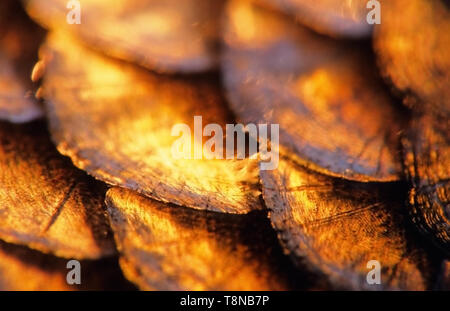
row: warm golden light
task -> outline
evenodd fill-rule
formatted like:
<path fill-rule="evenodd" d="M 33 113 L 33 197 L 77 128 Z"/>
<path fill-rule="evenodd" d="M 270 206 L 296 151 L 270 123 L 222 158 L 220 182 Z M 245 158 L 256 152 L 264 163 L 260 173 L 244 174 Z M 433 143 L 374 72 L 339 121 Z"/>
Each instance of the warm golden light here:
<path fill-rule="evenodd" d="M 402 120 L 394 107 L 392 99 L 374 74 L 375 68 L 368 65 L 363 52 L 336 41 L 321 37 L 301 27 L 277 14 L 242 1 L 232 1 L 229 5 L 224 37 L 227 43 L 222 64 L 225 78 L 224 82 L 230 95 L 230 104 L 243 122 L 263 123 L 267 122 L 280 124 L 280 142 L 298 155 L 303 164 L 329 174 L 360 181 L 390 181 L 399 179 L 400 164 L 395 155 L 397 148 L 397 137 Z M 245 20 L 245 24 L 252 23 L 252 27 L 259 30 L 248 38 L 247 27 L 236 28 L 243 10 L 250 18 Z"/>
<path fill-rule="evenodd" d="M 374 258 L 383 263 L 382 278 L 384 282 L 378 288 L 422 290 L 427 288 L 427 275 L 432 272 L 433 260 L 420 245 L 413 253 L 409 251 L 408 244 L 415 236 L 403 228 L 403 216 L 398 215 L 402 202 L 401 197 L 395 197 L 395 185 L 368 185 L 352 182 L 346 182 L 316 173 L 297 165 L 295 159 L 284 158 L 280 160 L 279 168 L 275 171 L 262 172 L 263 195 L 271 211 L 270 218 L 274 226 L 280 233 L 284 241 L 289 241 L 288 248 L 301 258 L 308 258 L 311 264 L 327 274 L 335 283 L 357 289 L 370 289 L 366 282 L 367 262 Z M 429 267 L 424 270 L 420 263 L 426 261 Z"/>
<path fill-rule="evenodd" d="M 375 35 L 375 48 L 380 57 L 382 72 L 390 78 L 397 88 L 405 92 L 410 92 L 419 97 L 421 103 L 418 105 L 423 105 L 430 109 L 447 113 L 450 113 L 450 55 L 449 51 L 450 41 L 450 11 L 441 0 L 417 0 L 413 1 L 403 0 L 388 1 L 388 3 L 382 7 L 383 23 L 376 28 Z"/>
<path fill-rule="evenodd" d="M 156 290 L 281 290 L 287 288 L 286 275 L 277 273 L 271 263 L 271 259 L 267 254 L 255 253 L 255 247 L 259 241 L 264 240 L 263 231 L 249 233 L 253 238 L 253 243 L 246 243 L 241 237 L 241 231 L 246 229 L 242 220 L 249 216 L 236 215 L 225 217 L 219 214 L 173 207 L 137 195 L 129 190 L 114 188 L 107 193 L 107 202 L 113 228 L 116 233 L 115 237 L 122 254 L 121 265 L 126 275 L 144 289 Z M 221 228 L 232 225 L 233 229 L 225 231 Z"/>
<path fill-rule="evenodd" d="M 197 0 L 156 0 L 148 1 L 132 0 L 107 0 L 85 1 L 82 6 L 83 14 L 82 22 L 74 28 L 67 24 L 65 19 L 67 11 L 65 0 L 28 0 L 27 5 L 28 13 L 47 28 L 64 29 L 95 48 L 109 55 L 134 62 L 151 69 L 163 72 L 199 72 L 213 68 L 217 63 L 217 57 L 214 45 L 218 38 L 219 16 L 223 1 Z"/>
<path fill-rule="evenodd" d="M 0 123 L 0 136 L 9 138 L 0 140 L 0 165 L 1 169 L 0 180 L 0 238 L 7 242 L 26 245 L 34 249 L 68 258 L 98 258 L 116 253 L 111 238 L 107 235 L 109 230 L 102 209 L 102 187 L 91 182 L 84 173 L 74 168 L 68 160 L 61 157 L 51 143 L 47 132 L 41 129 L 38 124 L 23 126 L 17 126 Z"/>
<path fill-rule="evenodd" d="M 133 189 L 157 199 L 195 208 L 237 213 L 243 213 L 260 208 L 257 186 L 257 164 L 255 160 L 196 160 L 174 159 L 171 155 L 171 148 L 177 137 L 171 135 L 171 126 L 182 122 L 192 126 L 194 116 L 201 115 L 205 123 L 217 123 L 223 126 L 228 122 L 224 102 L 215 84 L 200 78 L 191 82 L 181 79 L 159 76 L 130 65 L 126 65 L 94 53 L 73 41 L 65 34 L 54 34 L 47 40 L 47 52 L 53 55 L 46 72 L 44 91 L 47 95 L 51 118 L 53 133 L 58 143 L 58 149 L 64 154 L 69 155 L 77 166 L 105 181 Z"/>
<path fill-rule="evenodd" d="M 0 290 L 176 290 L 180 291 L 339 290 L 448 290 L 450 285 L 450 70 L 450 6 L 447 0 L 14 0 L 0 0 Z M 277 307 L 270 294 L 261 294 L 271 302 L 261 305 L 253 294 L 223 295 L 221 303 L 186 292 L 169 302 L 182 307 Z"/>
<path fill-rule="evenodd" d="M 318 32 L 335 37 L 353 37 L 357 38 L 369 36 L 371 31 L 371 26 L 366 21 L 366 16 L 369 11 L 367 8 L 368 0 L 274 0 L 256 0 L 256 2 L 278 9 L 293 16 L 297 20 Z"/>

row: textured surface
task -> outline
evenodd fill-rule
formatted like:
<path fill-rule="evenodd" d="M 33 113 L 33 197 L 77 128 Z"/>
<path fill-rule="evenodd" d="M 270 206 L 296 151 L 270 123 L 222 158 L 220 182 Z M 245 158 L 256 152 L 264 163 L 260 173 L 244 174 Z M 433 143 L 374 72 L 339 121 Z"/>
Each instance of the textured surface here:
<path fill-rule="evenodd" d="M 19 1 L 3 0 L 0 5 L 0 118 L 12 122 L 26 122 L 42 116 L 43 112 L 41 108 L 34 99 L 32 93 L 33 87 L 29 78 L 33 64 L 37 59 L 37 51 L 40 41 L 43 37 L 43 30 L 31 22 L 27 16 L 20 9 Z"/>
<path fill-rule="evenodd" d="M 105 187 L 98 184 L 85 174 L 74 167 L 68 159 L 58 154 L 50 140 L 44 124 L 38 123 L 23 126 L 0 123 L 0 239 L 13 243 L 21 244 L 48 253 L 52 253 L 62 257 L 77 258 L 97 258 L 115 253 L 113 241 L 104 213 L 103 204 Z"/>
<path fill-rule="evenodd" d="M 21 123 L 39 116 L 41 111 L 32 99 L 33 91 L 45 106 L 46 122 L 20 125 L 0 122 L 0 290 L 29 289 L 87 290 L 92 289 L 305 289 L 432 290 L 449 289 L 449 105 L 448 90 L 449 0 L 382 0 L 382 15 L 374 43 L 369 36 L 372 27 L 365 23 L 367 0 L 219 0 L 81 0 L 0 0 L 0 118 Z M 171 135 L 173 124 L 186 123 L 194 135 L 194 116 L 203 116 L 203 125 L 217 123 L 223 129 L 226 123 L 279 123 L 281 132 L 280 164 L 277 170 L 259 172 L 257 160 L 178 160 L 172 156 L 173 143 L 181 138 Z M 66 284 L 67 262 L 74 257 L 81 261 L 81 285 Z M 178 154 L 193 157 L 195 149 L 210 157 L 213 152 L 199 145 L 212 142 L 208 136 L 198 140 L 191 136 L 192 150 Z M 66 19 L 70 4 L 81 3 L 81 25 L 68 25 Z M 373 259 L 380 263 L 381 285 L 369 285 Z M 43 31 L 26 17 L 24 3 L 32 17 L 51 31 L 45 42 Z M 37 46 L 43 44 L 32 73 L 31 64 L 36 62 Z M 87 174 L 113 185 L 110 189 Z M 388 87 L 379 78 L 380 69 Z"/>
<path fill-rule="evenodd" d="M 22 248 L 16 246 L 12 246 L 0 241 L 0 290 L 28 290 L 32 291 L 41 290 L 72 290 L 66 281 L 66 274 L 64 270 L 60 269 L 55 269 L 54 264 L 57 259 L 49 260 L 48 256 Z M 26 275 L 26 280 L 23 279 Z"/>
<path fill-rule="evenodd" d="M 70 269 L 66 267 L 68 260 L 41 253 L 22 246 L 8 244 L 0 240 L 0 291 L 14 291 L 19 290 L 40 291 L 96 290 L 132 290 L 136 288 L 122 276 L 116 257 L 92 261 L 85 260 L 80 262 L 81 270 L 81 284 L 73 284 L 69 285 L 66 280 L 66 276 Z"/>
<path fill-rule="evenodd" d="M 405 175 L 411 186 L 409 194 L 409 202 L 412 219 L 419 229 L 430 237 L 432 241 L 450 256 L 450 119 L 427 115 L 414 117 L 402 140 Z"/>
<path fill-rule="evenodd" d="M 194 131 L 193 122 L 196 115 L 203 116 L 203 124 L 217 123 L 223 126 L 232 122 L 214 77 L 208 76 L 187 79 L 156 75 L 136 67 L 105 58 L 81 47 L 64 36 L 55 35 L 49 39 L 43 58 L 49 60 L 43 86 L 49 114 L 52 135 L 60 152 L 71 157 L 76 166 L 109 183 L 126 187 L 160 200 L 194 208 L 236 213 L 245 213 L 253 209 L 260 208 L 256 160 L 209 160 L 177 159 L 172 156 L 172 145 L 179 137 L 171 135 L 172 126 L 178 123 L 184 123 L 190 126 L 192 138 Z"/>
<path fill-rule="evenodd" d="M 379 63 L 383 74 L 389 78 L 396 88 L 410 96 L 416 97 L 420 101 L 409 101 L 410 106 L 429 112 L 433 111 L 450 115 L 450 55 L 449 51 L 450 41 L 450 9 L 442 0 L 390 0 L 384 2 L 382 6 L 382 24 L 376 27 L 374 45 L 379 58 Z"/>
<path fill-rule="evenodd" d="M 333 175 L 361 181 L 389 181 L 398 179 L 400 168 L 397 151 L 399 129 L 401 121 L 389 96 L 376 77 L 376 68 L 369 66 L 370 53 L 360 46 L 342 43 L 316 35 L 281 16 L 241 1 L 233 1 L 228 7 L 224 39 L 225 49 L 222 64 L 225 85 L 231 106 L 239 118 L 246 123 L 280 123 L 280 143 L 299 155 L 303 164 Z"/>
<path fill-rule="evenodd" d="M 434 286 L 441 260 L 431 258 L 428 250 L 421 246 L 420 240 L 406 229 L 402 206 L 402 198 L 397 196 L 404 189 L 397 184 L 369 184 L 340 180 L 312 172 L 297 165 L 289 159 L 281 158 L 278 170 L 262 172 L 263 196 L 270 211 L 270 218 L 283 244 L 297 262 L 307 262 L 312 268 L 322 272 L 337 288 L 366 289 L 390 289 L 423 290 Z M 366 265 L 371 260 L 378 260 L 381 266 L 381 285 L 370 285 L 365 281 L 369 270 Z"/>
<path fill-rule="evenodd" d="M 293 16 L 297 20 L 318 32 L 336 37 L 343 37 L 358 38 L 370 36 L 372 30 L 372 26 L 366 22 L 366 17 L 370 10 L 366 8 L 368 0 L 354 0 L 350 1 L 334 0 L 256 0 L 259 2 L 273 7 Z"/>
<path fill-rule="evenodd" d="M 91 46 L 115 57 L 135 62 L 143 66 L 160 71 L 197 72 L 210 69 L 217 64 L 216 53 L 219 14 L 222 4 L 222 0 L 143 0 L 116 0 L 112 3 L 108 0 L 85 1 L 81 2 L 81 24 L 70 25 L 66 23 L 66 15 L 70 11 L 66 8 L 67 0 L 29 0 L 27 6 L 28 13 L 40 23 L 50 29 L 65 29 L 76 35 Z"/>
<path fill-rule="evenodd" d="M 385 2 L 382 7 L 383 23 L 376 27 L 374 43 L 382 72 L 391 82 L 394 88 L 404 95 L 404 104 L 412 109 L 412 117 L 408 128 L 402 138 L 404 174 L 411 186 L 409 202 L 413 222 L 439 246 L 449 255 L 450 251 L 450 141 L 450 55 L 448 51 L 450 44 L 450 10 L 444 0 L 394 0 Z"/>
<path fill-rule="evenodd" d="M 107 194 L 107 204 L 118 247 L 122 256 L 120 262 L 125 275 L 142 289 L 171 290 L 274 290 L 289 289 L 290 284 L 286 273 L 287 267 L 275 238 L 264 218 L 254 214 L 248 215 L 228 215 L 171 206 L 142 197 L 131 191 L 120 188 L 111 188 Z M 294 278 L 299 276 L 294 272 L 290 277 Z"/>

